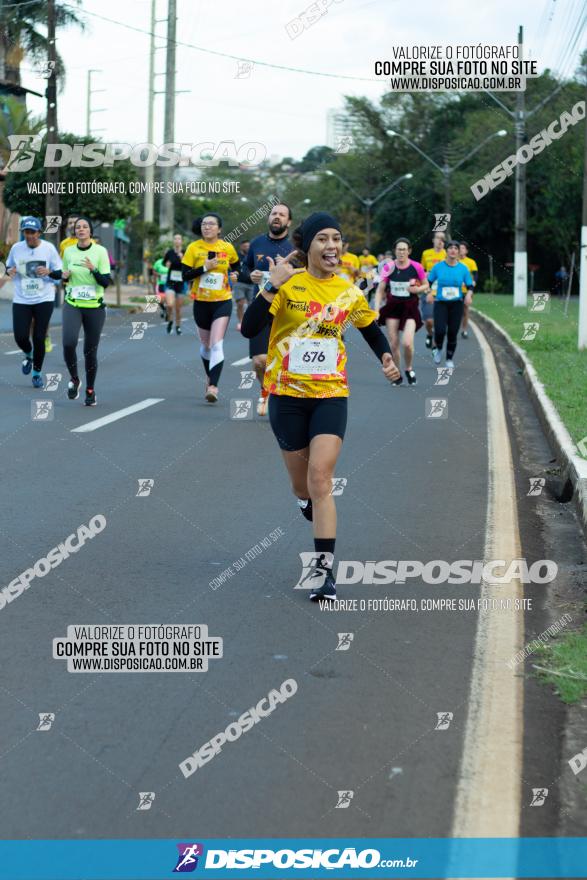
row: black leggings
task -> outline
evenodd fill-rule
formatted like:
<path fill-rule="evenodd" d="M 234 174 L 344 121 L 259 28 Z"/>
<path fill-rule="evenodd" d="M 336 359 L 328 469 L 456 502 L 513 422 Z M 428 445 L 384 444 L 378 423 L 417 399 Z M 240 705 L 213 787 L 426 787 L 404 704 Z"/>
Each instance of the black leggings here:
<path fill-rule="evenodd" d="M 462 300 L 448 302 L 436 301 L 434 304 L 434 326 L 435 346 L 440 352 L 443 347 L 445 335 L 447 335 L 447 348 L 446 355 L 447 359 L 451 359 L 456 349 L 458 333 L 462 318 L 464 304 Z"/>
<path fill-rule="evenodd" d="M 78 380 L 77 361 L 76 349 L 82 324 L 84 331 L 84 350 L 86 377 L 86 388 L 93 389 L 97 371 L 97 351 L 101 333 L 105 319 L 105 307 L 92 308 L 76 307 L 65 302 L 63 306 L 63 341 L 64 359 L 72 380 Z"/>
<path fill-rule="evenodd" d="M 25 354 L 30 356 L 32 349 L 33 353 L 33 367 L 35 371 L 41 371 L 45 355 L 45 339 L 54 306 L 54 301 L 47 301 L 36 304 L 30 304 L 13 303 L 13 328 L 15 341 Z M 34 320 L 32 339 L 32 347 L 30 339 L 31 324 Z"/>

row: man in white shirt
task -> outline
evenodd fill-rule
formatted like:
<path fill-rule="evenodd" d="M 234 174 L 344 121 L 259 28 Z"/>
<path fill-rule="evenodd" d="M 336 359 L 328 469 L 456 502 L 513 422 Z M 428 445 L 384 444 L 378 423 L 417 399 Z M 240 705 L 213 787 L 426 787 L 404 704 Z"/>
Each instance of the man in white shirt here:
<path fill-rule="evenodd" d="M 41 239 L 42 224 L 38 218 L 28 216 L 21 219 L 20 230 L 25 238 L 12 246 L 6 262 L 7 274 L 14 282 L 13 312 L 13 326 L 15 341 L 25 354 L 21 371 L 26 375 L 32 372 L 32 383 L 35 388 L 43 388 L 44 384 L 41 372 L 45 353 L 45 339 L 54 306 L 56 283 L 61 277 L 61 260 L 55 246 Z"/>

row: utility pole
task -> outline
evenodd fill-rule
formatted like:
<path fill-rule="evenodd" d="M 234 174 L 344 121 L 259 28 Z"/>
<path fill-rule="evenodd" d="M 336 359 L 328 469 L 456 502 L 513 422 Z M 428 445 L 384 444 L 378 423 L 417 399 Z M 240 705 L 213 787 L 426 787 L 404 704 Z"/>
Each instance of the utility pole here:
<path fill-rule="evenodd" d="M 527 233 L 526 210 L 526 164 L 522 162 L 517 162 L 515 172 L 515 238 L 514 261 L 514 306 L 525 307 L 527 303 Z M 521 88 L 516 95 L 515 131 L 516 137 L 516 154 L 525 142 L 525 92 Z M 519 61 L 523 61 L 523 27 L 520 25 L 518 34 L 519 56 Z"/>
<path fill-rule="evenodd" d="M 156 0 L 151 0 L 151 13 L 149 67 L 148 94 L 147 142 L 153 144 L 154 134 L 154 101 L 155 93 L 154 89 L 155 75 L 155 39 L 156 17 Z M 144 208 L 143 219 L 145 224 L 154 222 L 154 195 L 153 191 L 154 177 L 154 166 L 150 164 L 145 167 L 145 181 L 146 187 L 144 195 Z M 147 260 L 149 245 L 149 238 L 145 235 L 143 242 L 143 276 L 145 283 L 149 283 Z"/>
<path fill-rule="evenodd" d="M 168 17 L 166 62 L 164 143 L 170 143 L 174 142 L 174 126 L 175 102 L 176 26 L 177 15 L 176 10 L 176 0 L 168 0 Z M 172 192 L 166 192 L 168 184 L 172 182 L 173 170 L 171 166 L 163 166 L 162 171 L 163 191 L 160 202 L 160 226 L 163 231 L 172 232 L 174 223 L 174 201 Z"/>
<path fill-rule="evenodd" d="M 450 223 L 451 201 L 451 189 L 450 185 L 451 175 L 451 170 L 448 163 L 448 159 L 445 155 L 445 160 L 442 171 L 443 171 L 444 193 L 444 212 L 449 218 L 448 224 L 446 228 L 446 240 L 450 240 L 451 236 Z"/>
<path fill-rule="evenodd" d="M 46 93 L 47 107 L 46 112 L 47 134 L 47 146 L 58 142 L 56 66 L 56 21 L 55 0 L 47 0 L 47 28 L 49 76 L 47 82 Z M 58 189 L 59 171 L 57 167 L 45 167 L 45 180 L 48 185 L 45 200 L 45 216 L 58 216 L 60 210 Z M 46 233 L 46 238 L 58 247 L 59 242 L 59 228 L 55 232 Z"/>
<path fill-rule="evenodd" d="M 579 350 L 583 350 L 587 349 L 587 124 L 586 122 L 584 157 L 583 195 L 582 218 L 582 224 L 579 257 L 579 279 L 580 283 L 579 294 L 579 317 L 578 346 Z"/>
<path fill-rule="evenodd" d="M 365 218 L 366 246 L 370 252 L 371 246 L 371 212 L 372 200 L 365 200 Z"/>

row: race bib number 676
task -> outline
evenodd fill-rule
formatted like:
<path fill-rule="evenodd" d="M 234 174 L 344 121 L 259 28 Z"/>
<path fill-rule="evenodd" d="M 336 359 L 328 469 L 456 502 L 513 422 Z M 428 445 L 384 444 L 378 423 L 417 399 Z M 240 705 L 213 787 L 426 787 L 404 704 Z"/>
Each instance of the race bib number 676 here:
<path fill-rule="evenodd" d="M 337 363 L 338 344 L 336 339 L 302 339 L 290 338 L 290 344 L 289 363 L 288 372 L 298 374 L 318 374 L 323 375 L 336 373 Z"/>

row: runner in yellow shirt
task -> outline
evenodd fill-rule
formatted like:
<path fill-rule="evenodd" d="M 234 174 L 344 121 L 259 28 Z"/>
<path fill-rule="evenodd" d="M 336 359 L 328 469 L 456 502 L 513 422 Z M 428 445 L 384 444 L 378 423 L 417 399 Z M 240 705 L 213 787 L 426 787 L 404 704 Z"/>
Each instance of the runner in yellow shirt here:
<path fill-rule="evenodd" d="M 371 297 L 375 287 L 375 276 L 378 263 L 377 258 L 369 252 L 369 250 L 366 246 L 359 257 L 359 286 L 363 291 L 368 302 L 370 302 Z"/>
<path fill-rule="evenodd" d="M 340 261 L 338 275 L 353 285 L 356 281 L 360 270 L 360 262 L 358 256 L 352 253 L 348 250 L 349 246 L 348 238 L 342 237 L 342 251 Z"/>
<path fill-rule="evenodd" d="M 445 234 L 442 232 L 435 232 L 432 239 L 433 247 L 423 251 L 420 262 L 423 267 L 425 272 L 428 274 L 435 264 L 442 261 L 446 258 L 445 243 Z M 420 309 L 426 328 L 427 335 L 425 344 L 427 348 L 432 348 L 433 342 L 434 323 L 433 318 L 433 305 L 428 302 L 426 294 L 422 294 L 420 298 Z"/>
<path fill-rule="evenodd" d="M 196 219 L 192 227 L 194 234 L 201 237 L 188 245 L 182 260 L 183 281 L 193 281 L 191 295 L 194 302 L 194 318 L 200 338 L 200 352 L 207 379 L 205 399 L 214 404 L 218 399 L 218 384 L 224 361 L 223 343 L 232 311 L 232 297 L 231 282 L 236 282 L 240 265 L 239 258 L 233 245 L 221 239 L 222 219 L 218 214 L 210 212 L 200 218 Z"/>
<path fill-rule="evenodd" d="M 459 245 L 459 261 L 468 267 L 473 280 L 473 286 L 476 287 L 478 275 L 478 267 L 475 260 L 468 257 L 468 246 L 465 241 L 461 241 Z M 466 339 L 468 336 L 469 308 L 469 304 L 465 301 L 461 329 L 461 337 Z M 463 284 L 463 292 L 467 291 Z"/>
<path fill-rule="evenodd" d="M 369 308 L 361 291 L 336 273 L 343 247 L 339 222 L 324 211 L 309 216 L 293 234 L 292 240 L 297 249 L 277 265 L 270 259 L 270 278 L 244 314 L 241 331 L 246 338 L 254 337 L 273 316 L 264 385 L 269 392 L 269 413 L 271 426 L 282 452 L 293 490 L 303 515 L 313 522 L 315 554 L 310 554 L 297 588 L 309 588 L 311 601 L 336 599 L 336 586 L 332 571 L 336 531 L 336 510 L 332 490 L 332 482 L 346 427 L 348 388 L 346 370 L 347 354 L 342 334 L 349 323 L 357 327 L 380 361 L 385 378 L 394 382 L 399 376 L 388 343 L 376 322 L 377 314 Z M 298 258 L 308 267 L 295 269 L 291 262 Z"/>

